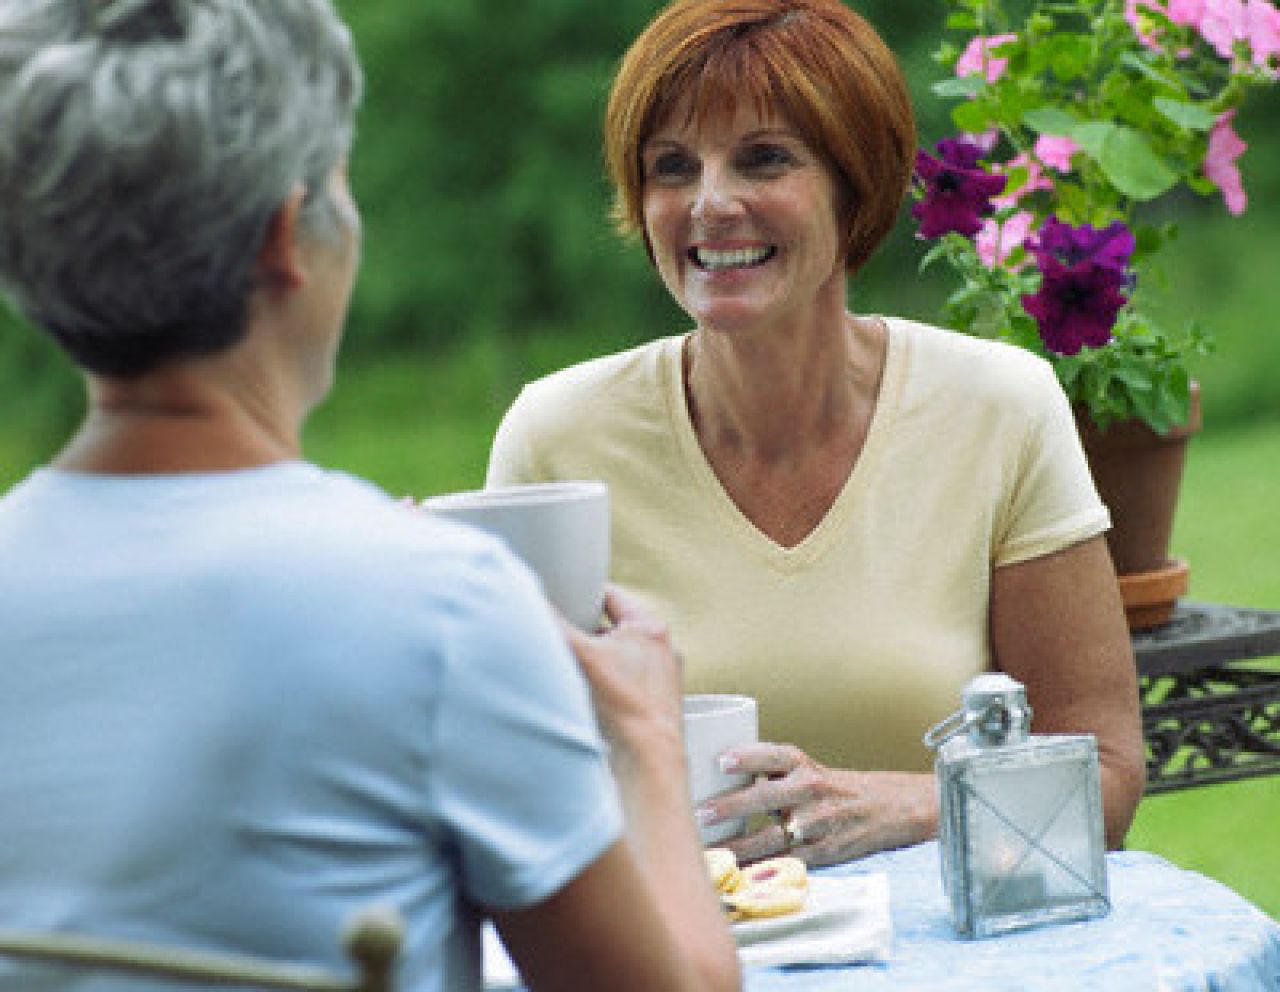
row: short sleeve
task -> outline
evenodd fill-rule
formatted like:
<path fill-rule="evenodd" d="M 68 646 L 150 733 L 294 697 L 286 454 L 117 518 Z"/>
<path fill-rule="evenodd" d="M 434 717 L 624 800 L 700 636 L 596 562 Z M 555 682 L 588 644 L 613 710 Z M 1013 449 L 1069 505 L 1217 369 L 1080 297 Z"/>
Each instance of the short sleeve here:
<path fill-rule="evenodd" d="M 999 525 L 993 559 L 997 567 L 1052 553 L 1106 531 L 1110 525 L 1109 513 L 1098 497 L 1069 404 L 1051 367 L 1039 359 L 1030 367 L 1036 370 L 1027 380 L 1024 429 L 1010 488 Z"/>
<path fill-rule="evenodd" d="M 506 553 L 495 551 L 490 567 L 459 592 L 439 702 L 430 792 L 435 817 L 457 853 L 463 889 L 477 903 L 500 908 L 520 908 L 548 898 L 579 874 L 622 834 L 620 806 L 590 701 L 588 688 L 529 570 Z"/>
<path fill-rule="evenodd" d="M 502 419 L 491 445 L 485 485 L 492 487 L 534 481 L 541 481 L 536 473 L 530 439 L 531 429 L 528 420 L 532 413 L 531 405 L 527 400 L 527 386 L 517 397 Z"/>

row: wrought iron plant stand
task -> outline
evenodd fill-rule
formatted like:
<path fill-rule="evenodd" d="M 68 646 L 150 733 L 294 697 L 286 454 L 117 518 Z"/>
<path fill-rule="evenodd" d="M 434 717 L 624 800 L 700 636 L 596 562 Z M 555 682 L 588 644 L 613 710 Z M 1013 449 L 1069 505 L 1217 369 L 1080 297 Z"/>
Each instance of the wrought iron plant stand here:
<path fill-rule="evenodd" d="M 1139 674 L 1144 735 L 1147 749 L 1148 795 L 1280 772 L 1280 611 L 1181 601 L 1167 624 L 1132 633 Z"/>

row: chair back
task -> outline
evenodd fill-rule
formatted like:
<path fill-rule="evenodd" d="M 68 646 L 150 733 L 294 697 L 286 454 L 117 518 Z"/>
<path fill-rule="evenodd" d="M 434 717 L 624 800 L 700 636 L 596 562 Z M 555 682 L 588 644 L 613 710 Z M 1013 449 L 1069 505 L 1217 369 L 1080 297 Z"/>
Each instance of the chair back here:
<path fill-rule="evenodd" d="M 237 954 L 189 950 L 148 943 L 61 933 L 0 929 L 0 954 L 82 969 L 123 973 L 170 983 L 239 986 L 307 992 L 395 992 L 395 970 L 403 934 L 402 920 L 393 910 L 373 909 L 358 913 L 347 926 L 343 943 L 355 969 L 354 977 L 343 976 L 323 969 Z"/>

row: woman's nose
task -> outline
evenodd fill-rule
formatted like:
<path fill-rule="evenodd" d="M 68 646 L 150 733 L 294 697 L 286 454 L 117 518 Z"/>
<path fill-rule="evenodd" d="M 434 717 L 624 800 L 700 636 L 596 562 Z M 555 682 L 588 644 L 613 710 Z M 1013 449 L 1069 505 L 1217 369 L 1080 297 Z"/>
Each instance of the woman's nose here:
<path fill-rule="evenodd" d="M 726 170 L 704 165 L 692 207 L 692 215 L 698 219 L 714 218 L 735 211 L 739 204 L 738 191 L 730 173 Z"/>

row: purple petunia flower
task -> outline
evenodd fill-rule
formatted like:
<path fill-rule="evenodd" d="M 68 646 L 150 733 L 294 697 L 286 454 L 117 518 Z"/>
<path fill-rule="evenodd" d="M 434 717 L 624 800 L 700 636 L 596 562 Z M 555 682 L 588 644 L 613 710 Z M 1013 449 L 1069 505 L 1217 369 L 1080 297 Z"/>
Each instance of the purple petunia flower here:
<path fill-rule="evenodd" d="M 991 198 L 1001 193 L 1006 185 L 1005 177 L 988 174 L 978 165 L 982 152 L 978 145 L 955 139 L 944 139 L 936 145 L 940 158 L 936 158 L 921 150 L 917 152 L 916 179 L 924 188 L 924 195 L 912 208 L 912 216 L 920 221 L 919 238 L 934 239 L 952 231 L 971 238 L 979 231 L 983 218 L 995 213 Z"/>
<path fill-rule="evenodd" d="M 1020 297 L 1023 307 L 1037 322 L 1041 337 L 1048 349 L 1058 354 L 1073 355 L 1079 352 L 1082 346 L 1101 347 L 1109 342 L 1118 312 L 1128 299 L 1121 291 L 1129 280 L 1125 273 L 1094 261 L 1084 261 L 1068 268 L 1052 256 L 1041 260 L 1042 283 L 1038 292 Z"/>
<path fill-rule="evenodd" d="M 1065 223 L 1052 216 L 1043 221 L 1037 238 L 1030 246 L 1044 270 L 1044 258 L 1053 257 L 1068 268 L 1086 261 L 1123 273 L 1126 269 L 1137 244 L 1134 235 L 1122 221 L 1115 221 L 1104 228 L 1096 229 L 1086 223 L 1077 227 Z"/>
<path fill-rule="evenodd" d="M 1118 312 L 1129 300 L 1122 290 L 1130 288 L 1134 280 L 1127 266 L 1136 247 L 1135 236 L 1123 222 L 1117 220 L 1104 228 L 1096 229 L 1089 225 L 1072 226 L 1050 216 L 1043 223 L 1037 237 L 1028 244 L 1042 276 L 1041 288 L 1034 294 L 1023 295 L 1020 300 L 1026 312 L 1036 319 L 1041 337 L 1049 351 L 1073 356 L 1085 345 L 1098 348 L 1108 343 Z"/>
<path fill-rule="evenodd" d="M 1076 227 L 1049 216 L 1044 222 L 1037 237 L 1030 245 L 1042 275 L 1039 291 L 1021 297 L 1023 308 L 1036 320 L 1042 340 L 1050 351 L 1065 355 L 1075 355 L 1083 346 L 1100 347 L 1108 343 L 1118 313 L 1128 300 L 1122 291 L 1134 282 L 1127 267 L 1136 245 L 1135 236 L 1123 222 L 1117 220 L 1104 228 L 1096 229 L 1087 224 Z"/>

